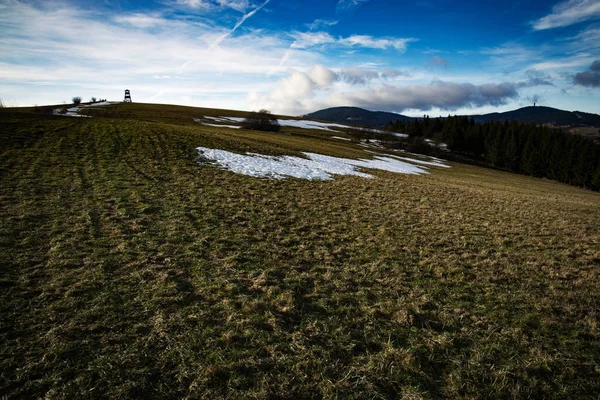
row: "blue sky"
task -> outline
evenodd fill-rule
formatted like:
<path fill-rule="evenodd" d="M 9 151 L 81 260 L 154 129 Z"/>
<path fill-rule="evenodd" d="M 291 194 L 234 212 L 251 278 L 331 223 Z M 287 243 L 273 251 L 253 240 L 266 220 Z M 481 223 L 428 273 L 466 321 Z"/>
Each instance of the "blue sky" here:
<path fill-rule="evenodd" d="M 0 0 L 0 99 L 8 106 L 68 103 L 73 96 L 122 99 L 125 87 L 131 90 L 133 101 L 245 110 L 267 108 L 278 114 L 300 115 L 328 107 L 347 105 L 412 115 L 474 114 L 510 110 L 535 103 L 563 109 L 600 113 L 600 0 L 534 1 L 488 1 L 479 3 L 444 0 L 393 1 L 369 0 L 153 0 Z"/>

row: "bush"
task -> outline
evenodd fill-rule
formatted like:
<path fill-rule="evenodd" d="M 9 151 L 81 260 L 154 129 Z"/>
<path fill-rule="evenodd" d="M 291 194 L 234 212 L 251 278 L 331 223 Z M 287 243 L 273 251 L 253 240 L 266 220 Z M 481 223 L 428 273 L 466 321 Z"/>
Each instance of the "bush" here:
<path fill-rule="evenodd" d="M 90 103 L 96 103 L 97 101 L 96 97 L 91 97 L 90 101 L 92 102 Z"/>
<path fill-rule="evenodd" d="M 72 103 L 75 105 L 79 105 L 81 102 L 82 98 L 79 96 L 77 96 L 72 98 Z"/>
<path fill-rule="evenodd" d="M 266 131 L 273 132 L 279 132 L 281 128 L 278 122 L 276 117 L 271 114 L 269 110 L 263 109 L 257 112 L 253 112 L 249 113 L 245 120 L 241 123 L 241 128 L 245 129 Z"/>
<path fill-rule="evenodd" d="M 4 108 L 5 107 L 1 99 L 0 100 L 0 108 Z"/>
<path fill-rule="evenodd" d="M 421 154 L 426 155 L 431 155 L 434 151 L 431 145 L 429 145 L 426 141 L 419 137 L 414 136 L 410 138 L 407 143 L 407 148 L 406 148 L 409 152 Z"/>

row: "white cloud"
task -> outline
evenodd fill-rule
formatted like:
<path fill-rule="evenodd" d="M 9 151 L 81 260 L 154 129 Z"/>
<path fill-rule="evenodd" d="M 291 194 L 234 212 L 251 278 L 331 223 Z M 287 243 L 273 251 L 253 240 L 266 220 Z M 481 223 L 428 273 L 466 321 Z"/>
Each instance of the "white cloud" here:
<path fill-rule="evenodd" d="M 276 83 L 271 91 L 263 94 L 255 92 L 248 94 L 247 101 L 252 109 L 267 108 L 274 112 L 295 115 L 303 114 L 322 108 L 347 105 L 361 107 L 369 109 L 400 112 L 409 109 L 428 111 L 435 108 L 443 110 L 456 110 L 460 108 L 481 107 L 488 105 L 500 106 L 519 97 L 517 83 L 488 83 L 478 84 L 435 81 L 428 84 L 418 84 L 399 86 L 384 84 L 357 89 L 351 86 L 343 88 L 341 81 L 347 81 L 347 76 L 360 76 L 351 83 L 365 83 L 367 79 L 374 79 L 383 75 L 379 71 L 362 71 L 363 75 L 357 74 L 357 70 L 347 70 L 336 73 L 337 79 L 327 79 L 328 85 L 320 85 L 313 79 L 314 71 L 328 70 L 324 67 L 318 66 L 308 73 L 292 70 L 289 76 Z"/>
<path fill-rule="evenodd" d="M 326 87 L 332 85 L 339 77 L 332 71 L 328 69 L 321 65 L 315 65 L 309 73 L 310 77 L 315 84 L 320 87 Z"/>
<path fill-rule="evenodd" d="M 222 7 L 227 7 L 241 12 L 245 12 L 250 6 L 249 2 L 246 0 L 217 0 L 217 3 Z"/>
<path fill-rule="evenodd" d="M 291 47 L 298 48 L 305 48 L 335 43 L 336 39 L 327 32 L 295 32 L 291 34 L 295 40 Z"/>
<path fill-rule="evenodd" d="M 335 38 L 327 32 L 295 32 L 291 34 L 295 40 L 293 47 L 298 48 L 306 48 L 324 45 L 334 45 L 346 47 L 359 47 L 377 49 L 381 49 L 394 48 L 401 52 L 406 51 L 408 43 L 418 40 L 413 38 L 376 38 L 366 35 L 356 35 L 345 37 Z"/>
<path fill-rule="evenodd" d="M 214 7 L 230 8 L 241 12 L 245 12 L 250 6 L 249 2 L 246 0 L 215 0 L 211 1 L 207 0 L 176 0 L 176 4 L 181 5 L 195 9 L 210 9 Z"/>
<path fill-rule="evenodd" d="M 542 70 L 567 69 L 565 68 L 579 67 L 591 63 L 595 58 L 585 54 L 578 57 L 571 57 L 563 59 L 559 59 L 546 61 L 534 64 L 530 66 L 531 69 Z"/>
<path fill-rule="evenodd" d="M 114 19 L 117 23 L 126 24 L 139 28 L 148 28 L 154 26 L 163 24 L 168 23 L 168 21 L 156 15 L 151 15 L 140 13 L 137 13 L 129 15 L 118 16 Z"/>
<path fill-rule="evenodd" d="M 393 39 L 387 38 L 373 38 L 372 36 L 362 35 L 354 35 L 347 38 L 343 38 L 339 40 L 339 43 L 350 46 L 358 46 L 362 47 L 379 49 L 394 48 L 402 52 L 406 51 L 406 44 L 418 40 L 413 38 L 397 38 Z"/>
<path fill-rule="evenodd" d="M 209 8 L 211 3 L 205 0 L 176 0 L 176 4 L 187 6 L 193 8 Z"/>
<path fill-rule="evenodd" d="M 334 21 L 319 19 L 315 19 L 309 26 L 309 30 L 313 31 L 316 29 L 324 28 L 337 25 L 339 21 Z"/>
<path fill-rule="evenodd" d="M 543 30 L 572 25 L 583 21 L 596 19 L 600 18 L 600 2 L 597 0 L 569 0 L 558 4 L 554 7 L 552 13 L 532 23 L 535 30 Z"/>

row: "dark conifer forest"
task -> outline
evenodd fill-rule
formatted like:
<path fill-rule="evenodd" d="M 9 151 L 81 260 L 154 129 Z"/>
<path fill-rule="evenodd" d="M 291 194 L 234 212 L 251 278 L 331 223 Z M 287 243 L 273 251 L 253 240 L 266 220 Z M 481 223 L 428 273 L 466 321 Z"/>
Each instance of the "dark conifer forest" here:
<path fill-rule="evenodd" d="M 514 121 L 477 123 L 472 118 L 459 116 L 444 118 L 430 118 L 426 116 L 421 119 L 391 122 L 386 126 L 388 130 L 405 133 L 414 138 L 435 138 L 444 142 L 452 153 L 479 164 L 523 174 L 550 179 L 595 190 L 600 190 L 600 145 L 590 140 L 550 127 Z"/>

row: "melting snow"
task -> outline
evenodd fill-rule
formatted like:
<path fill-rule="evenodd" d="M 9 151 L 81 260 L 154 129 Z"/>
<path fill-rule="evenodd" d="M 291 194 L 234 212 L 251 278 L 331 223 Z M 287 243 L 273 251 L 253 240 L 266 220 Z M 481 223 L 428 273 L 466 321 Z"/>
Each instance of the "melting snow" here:
<path fill-rule="evenodd" d="M 340 128 L 344 129 L 353 128 L 349 126 L 333 123 L 328 123 L 306 120 L 278 120 L 279 124 L 283 126 L 295 127 L 307 129 L 316 129 L 328 131 L 340 131 L 332 128 Z"/>
<path fill-rule="evenodd" d="M 348 159 L 307 152 L 302 153 L 308 158 L 303 158 L 292 156 L 272 156 L 250 153 L 244 155 L 223 150 L 198 147 L 197 149 L 204 159 L 215 162 L 222 167 L 233 172 L 255 177 L 264 177 L 278 179 L 289 177 L 301 178 L 311 180 L 327 180 L 332 179 L 332 175 L 350 175 L 371 178 L 372 175 L 358 171 L 357 168 L 377 169 L 392 172 L 408 174 L 427 174 L 426 167 L 421 167 L 393 158 L 379 155 L 371 159 Z"/>
<path fill-rule="evenodd" d="M 200 119 L 196 118 L 194 118 L 194 121 L 201 124 L 206 126 L 219 127 L 224 127 L 234 129 L 238 129 L 241 127 L 239 126 L 234 125 L 218 124 L 213 124 L 204 122 Z"/>
<path fill-rule="evenodd" d="M 424 165 L 433 166 L 437 167 L 450 168 L 450 166 L 441 162 L 433 161 L 426 161 L 415 159 L 411 159 L 406 157 L 394 156 L 397 158 L 402 160 L 406 160 L 412 162 Z"/>
<path fill-rule="evenodd" d="M 333 139 L 348 141 L 351 141 L 351 139 L 342 137 L 334 136 L 330 137 Z"/>
<path fill-rule="evenodd" d="M 379 133 L 389 133 L 389 132 L 373 129 L 359 128 L 347 125 L 306 120 L 278 119 L 279 125 L 283 127 L 294 127 L 308 129 L 314 129 L 334 132 L 338 132 L 344 129 L 355 129 Z M 212 120 L 219 123 L 239 123 L 243 122 L 245 118 L 241 117 L 220 117 L 206 116 L 203 118 Z M 203 120 L 195 117 L 194 121 L 205 125 L 214 126 L 201 121 Z M 399 134 L 395 135 L 402 137 L 407 137 L 407 135 Z M 218 126 L 223 126 L 232 127 L 231 125 L 215 125 Z M 239 129 L 239 126 L 235 127 Z"/>
<path fill-rule="evenodd" d="M 112 104 L 116 104 L 120 102 L 112 102 L 104 101 L 106 102 L 91 103 L 93 104 L 75 106 L 75 107 L 68 108 L 66 113 L 61 113 L 61 109 L 54 109 L 53 114 L 55 115 L 59 115 L 73 117 L 89 117 L 91 116 L 78 114 L 81 109 L 89 107 L 104 106 Z"/>

